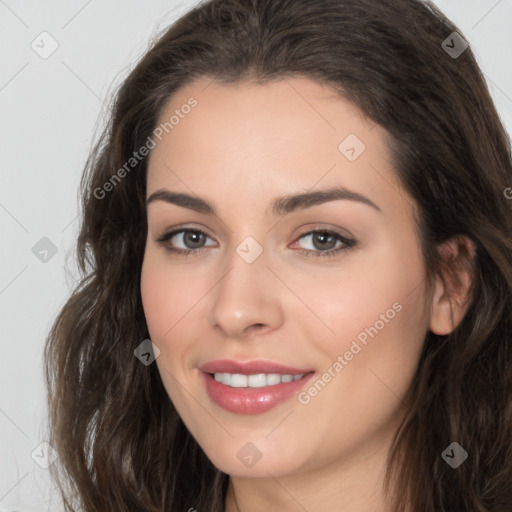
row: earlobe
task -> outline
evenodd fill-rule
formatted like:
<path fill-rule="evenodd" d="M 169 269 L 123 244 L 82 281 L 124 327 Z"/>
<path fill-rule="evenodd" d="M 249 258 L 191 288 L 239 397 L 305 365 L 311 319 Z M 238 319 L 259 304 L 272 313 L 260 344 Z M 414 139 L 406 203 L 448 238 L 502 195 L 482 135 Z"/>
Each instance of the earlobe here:
<path fill-rule="evenodd" d="M 432 299 L 430 325 L 429 327 L 431 332 L 438 335 L 447 335 L 455 329 L 456 325 L 456 317 L 451 301 L 445 292 L 445 287 L 440 277 L 439 276 L 436 280 L 435 290 Z"/>
<path fill-rule="evenodd" d="M 473 268 L 472 263 L 476 250 L 473 241 L 466 236 L 459 235 L 445 242 L 438 247 L 442 260 L 442 276 L 437 276 L 432 296 L 430 324 L 429 328 L 436 335 L 446 335 L 450 333 L 460 324 L 469 306 L 471 286 L 473 279 Z"/>

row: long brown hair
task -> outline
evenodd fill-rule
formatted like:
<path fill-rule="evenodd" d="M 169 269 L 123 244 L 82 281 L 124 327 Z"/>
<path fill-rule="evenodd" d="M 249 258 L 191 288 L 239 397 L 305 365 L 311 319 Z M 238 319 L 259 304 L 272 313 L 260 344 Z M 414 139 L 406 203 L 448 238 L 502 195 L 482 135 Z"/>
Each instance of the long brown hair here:
<path fill-rule="evenodd" d="M 422 356 L 408 396 L 411 406 L 394 442 L 386 481 L 393 494 L 396 511 L 455 512 L 498 512 L 512 509 L 512 203 L 503 192 L 512 186 L 511 146 L 470 47 L 457 56 L 447 50 L 455 46 L 453 32 L 463 33 L 432 4 L 418 0 L 212 0 L 199 4 L 170 27 L 150 49 L 123 83 L 115 97 L 111 118 L 89 158 L 81 182 L 82 204 L 81 228 L 76 249 L 82 278 L 54 322 L 45 346 L 45 367 L 48 389 L 50 440 L 60 458 L 51 468 L 68 510 L 104 511 L 223 511 L 229 476 L 215 468 L 189 433 L 167 395 L 155 364 L 144 366 L 134 355 L 134 349 L 149 336 L 141 302 L 140 274 L 147 233 L 145 205 L 147 158 L 139 160 L 107 189 L 105 185 L 148 140 L 169 97 L 194 78 L 207 77 L 227 84 L 249 78 L 259 83 L 291 76 L 308 77 L 330 85 L 390 133 L 389 147 L 398 180 L 418 205 L 418 226 L 429 279 L 440 274 L 443 264 L 436 246 L 456 235 L 465 235 L 475 243 L 471 303 L 460 325 L 448 336 L 426 335 Z M 468 459 L 455 470 L 441 458 L 442 451 L 455 440 L 468 452 Z M 391 476 L 399 484 L 390 487 Z"/>

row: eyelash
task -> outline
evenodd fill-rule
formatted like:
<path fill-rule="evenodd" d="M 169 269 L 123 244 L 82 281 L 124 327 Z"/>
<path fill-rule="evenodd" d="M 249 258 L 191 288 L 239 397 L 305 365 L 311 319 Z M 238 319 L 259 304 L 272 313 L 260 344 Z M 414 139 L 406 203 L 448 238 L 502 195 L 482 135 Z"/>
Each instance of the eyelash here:
<path fill-rule="evenodd" d="M 297 251 L 309 257 L 318 258 L 327 258 L 336 256 L 342 251 L 353 248 L 356 244 L 355 240 L 349 239 L 334 231 L 322 228 L 318 228 L 304 233 L 296 239 L 298 240 L 315 233 L 319 233 L 333 235 L 345 245 L 336 249 L 332 249 L 325 251 L 319 251 L 304 249 L 298 249 Z M 170 246 L 167 242 L 174 236 L 177 234 L 189 232 L 200 233 L 209 238 L 205 232 L 199 229 L 177 229 L 166 233 L 156 239 L 156 242 L 163 246 L 168 251 L 174 254 L 186 256 L 193 254 L 198 255 L 202 254 L 206 248 L 204 247 L 196 249 L 182 249 Z"/>

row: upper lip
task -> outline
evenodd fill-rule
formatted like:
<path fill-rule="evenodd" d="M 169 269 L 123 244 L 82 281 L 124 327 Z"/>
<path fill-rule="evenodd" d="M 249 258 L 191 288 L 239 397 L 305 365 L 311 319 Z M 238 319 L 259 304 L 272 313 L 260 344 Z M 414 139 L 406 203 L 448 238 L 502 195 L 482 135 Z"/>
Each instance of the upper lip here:
<path fill-rule="evenodd" d="M 297 369 L 270 361 L 264 360 L 257 360 L 244 362 L 231 360 L 214 360 L 200 366 L 198 369 L 206 373 L 221 373 L 240 374 L 247 375 L 264 373 L 268 374 L 273 373 L 294 375 L 307 373 L 314 370 Z"/>

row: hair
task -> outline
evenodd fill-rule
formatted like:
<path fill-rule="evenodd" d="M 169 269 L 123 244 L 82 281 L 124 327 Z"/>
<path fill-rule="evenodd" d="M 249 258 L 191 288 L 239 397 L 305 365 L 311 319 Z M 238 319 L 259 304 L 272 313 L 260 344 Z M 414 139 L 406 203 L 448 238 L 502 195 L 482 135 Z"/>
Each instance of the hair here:
<path fill-rule="evenodd" d="M 413 198 L 417 212 L 417 225 L 428 281 L 469 268 L 472 275 L 469 304 L 461 323 L 447 336 L 426 333 L 421 357 L 407 397 L 408 410 L 392 444 L 385 481 L 396 511 L 454 512 L 497 512 L 512 510 L 512 204 L 504 192 L 512 183 L 511 145 L 470 47 L 457 58 L 447 53 L 441 43 L 457 29 L 431 2 L 416 0 L 212 0 L 198 4 L 163 33 L 122 83 L 114 99 L 109 121 L 89 155 L 81 181 L 81 226 L 76 249 L 81 279 L 58 315 L 47 337 L 44 354 L 49 413 L 49 441 L 60 457 L 50 468 L 68 511 L 79 505 L 84 511 L 181 511 L 191 509 L 223 512 L 229 477 L 211 463 L 182 421 L 167 394 L 155 364 L 142 365 L 133 351 L 149 334 L 141 302 L 140 278 L 147 233 L 146 198 L 147 158 L 142 159 L 106 193 L 97 193 L 150 137 L 166 104 L 175 91 L 204 76 L 226 85 L 247 80 L 260 84 L 292 77 L 309 78 L 328 85 L 386 130 L 390 157 L 400 185 Z M 464 235 L 474 243 L 475 251 L 447 263 L 438 250 L 440 243 Z M 440 454 L 455 440 L 468 452 L 468 459 L 455 470 L 444 461 Z"/>

